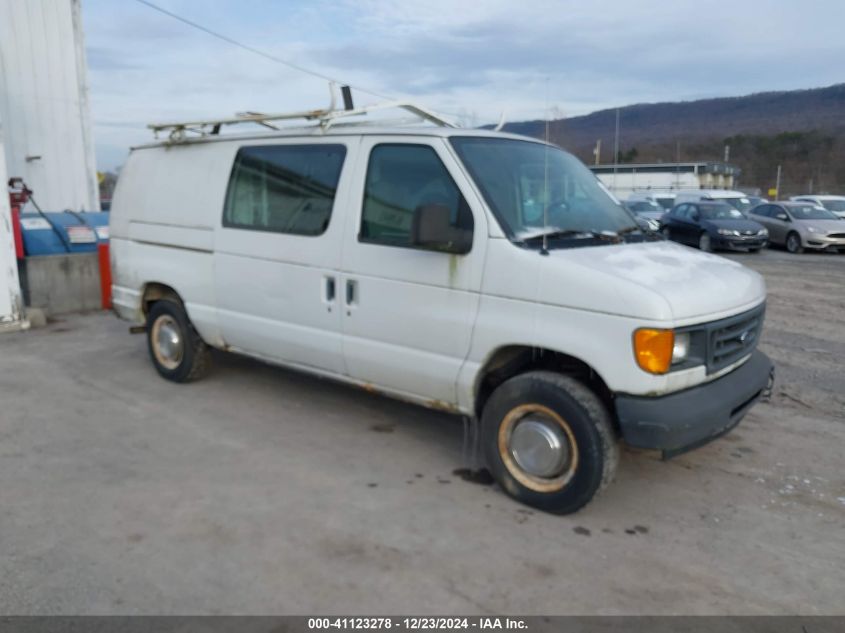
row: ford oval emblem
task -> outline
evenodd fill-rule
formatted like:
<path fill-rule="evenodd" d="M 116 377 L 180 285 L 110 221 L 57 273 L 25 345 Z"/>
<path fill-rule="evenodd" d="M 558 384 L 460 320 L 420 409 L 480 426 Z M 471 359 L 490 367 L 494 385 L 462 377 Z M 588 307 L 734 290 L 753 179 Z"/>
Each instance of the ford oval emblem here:
<path fill-rule="evenodd" d="M 741 343 L 745 343 L 748 338 L 749 338 L 750 334 L 750 330 L 745 330 L 747 331 L 743 331 L 739 337 L 739 339 Z"/>

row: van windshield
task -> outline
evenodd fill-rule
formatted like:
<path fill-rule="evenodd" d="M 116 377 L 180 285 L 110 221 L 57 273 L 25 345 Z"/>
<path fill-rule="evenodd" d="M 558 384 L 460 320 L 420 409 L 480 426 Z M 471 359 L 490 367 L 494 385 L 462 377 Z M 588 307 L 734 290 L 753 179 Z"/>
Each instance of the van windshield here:
<path fill-rule="evenodd" d="M 591 172 L 573 156 L 556 147 L 535 142 L 511 139 L 476 137 L 452 137 L 450 141 L 511 241 L 523 242 L 546 234 L 560 246 L 568 246 L 572 242 L 601 236 L 626 234 L 640 231 L 633 216 L 612 198 Z"/>

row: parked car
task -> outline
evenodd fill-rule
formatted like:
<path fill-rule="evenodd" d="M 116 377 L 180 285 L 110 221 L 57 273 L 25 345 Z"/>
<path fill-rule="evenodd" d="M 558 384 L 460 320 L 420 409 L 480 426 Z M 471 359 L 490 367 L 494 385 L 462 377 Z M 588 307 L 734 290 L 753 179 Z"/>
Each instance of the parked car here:
<path fill-rule="evenodd" d="M 753 207 L 752 203 L 748 196 L 740 191 L 713 189 L 702 189 L 698 190 L 688 190 L 678 192 L 675 201 L 676 205 L 686 202 L 697 202 L 720 201 L 729 204 L 739 211 L 744 215 Z"/>
<path fill-rule="evenodd" d="M 791 197 L 791 201 L 800 202 L 807 202 L 826 209 L 841 218 L 845 218 L 845 196 L 831 195 L 802 195 Z"/>
<path fill-rule="evenodd" d="M 156 126 L 172 139 L 133 149 L 118 181 L 111 213 L 114 308 L 121 317 L 144 326 L 151 363 L 162 377 L 178 383 L 197 379 L 210 369 L 210 347 L 237 352 L 480 421 L 480 441 L 487 467 L 509 496 L 552 513 L 578 510 L 613 479 L 618 457 L 618 441 L 662 451 L 666 458 L 712 440 L 736 426 L 769 385 L 773 365 L 757 347 L 765 309 L 766 289 L 761 275 L 726 259 L 695 252 L 638 230 L 630 214 L 608 195 L 592 173 L 571 154 L 541 141 L 497 132 L 429 126 L 399 128 L 330 124 L 342 114 L 330 113 L 310 127 L 247 135 L 216 135 L 208 122 Z M 184 129 L 213 131 L 193 138 Z M 355 459 L 380 460 L 370 452 Z"/>
<path fill-rule="evenodd" d="M 639 201 L 652 202 L 659 205 L 664 212 L 669 210 L 674 206 L 676 195 L 674 192 L 666 192 L 650 191 L 646 193 L 639 192 L 631 193 L 627 200 L 631 202 Z"/>
<path fill-rule="evenodd" d="M 638 200 L 626 200 L 623 204 L 635 217 L 641 226 L 651 231 L 658 231 L 660 228 L 660 221 L 666 210 L 657 203 L 652 201 Z"/>
<path fill-rule="evenodd" d="M 734 207 L 723 202 L 679 203 L 662 221 L 662 233 L 669 239 L 680 243 L 697 246 L 703 251 L 708 252 L 716 249 L 739 250 L 757 252 L 767 245 L 768 235 L 766 228 L 758 222 L 748 219 Z"/>
<path fill-rule="evenodd" d="M 759 206 L 754 209 L 750 217 L 768 228 L 770 243 L 784 245 L 790 253 L 801 253 L 804 249 L 823 250 L 845 252 L 845 221 L 832 212 L 811 203 L 801 202 L 778 202 Z"/>
<path fill-rule="evenodd" d="M 658 233 L 660 228 L 660 224 L 655 220 L 643 217 L 638 215 L 634 215 L 635 222 L 641 230 L 648 233 Z"/>

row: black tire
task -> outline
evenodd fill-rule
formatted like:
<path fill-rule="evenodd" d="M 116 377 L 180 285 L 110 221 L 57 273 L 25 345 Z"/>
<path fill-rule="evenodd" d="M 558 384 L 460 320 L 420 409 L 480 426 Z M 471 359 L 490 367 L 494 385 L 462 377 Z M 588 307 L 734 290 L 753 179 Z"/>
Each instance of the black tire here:
<path fill-rule="evenodd" d="M 712 242 L 710 237 L 707 232 L 702 232 L 699 236 L 698 245 L 699 249 L 703 252 L 713 252 Z"/>
<path fill-rule="evenodd" d="M 668 226 L 664 226 L 661 230 L 662 235 L 664 236 L 666 240 L 672 240 L 671 230 Z"/>
<path fill-rule="evenodd" d="M 149 355 L 155 368 L 162 377 L 175 382 L 190 382 L 201 378 L 210 371 L 211 361 L 210 350 L 193 327 L 184 309 L 180 303 L 168 300 L 159 300 L 152 305 L 147 316 L 147 339 Z M 181 341 L 179 357 L 171 359 L 160 358 L 160 347 L 154 341 L 154 337 L 159 331 L 162 323 L 176 329 Z M 155 349 L 159 347 L 159 356 Z M 161 325 L 156 327 L 157 322 Z"/>
<path fill-rule="evenodd" d="M 795 254 L 799 254 L 803 252 L 803 247 L 801 243 L 801 239 L 797 232 L 792 231 L 787 235 L 785 245 L 788 252 Z"/>
<path fill-rule="evenodd" d="M 497 388 L 484 406 L 481 422 L 482 445 L 489 470 L 508 495 L 527 505 L 555 514 L 570 514 L 580 509 L 613 480 L 619 459 L 619 450 L 608 410 L 594 392 L 576 379 L 549 371 L 532 371 L 509 379 Z M 574 440 L 575 447 L 565 467 L 567 472 L 553 479 L 538 478 L 520 469 L 515 453 L 504 449 L 510 440 L 510 435 L 519 423 L 539 411 L 556 414 L 558 423 L 562 422 L 570 441 Z M 513 417 L 522 415 L 514 422 Z"/>

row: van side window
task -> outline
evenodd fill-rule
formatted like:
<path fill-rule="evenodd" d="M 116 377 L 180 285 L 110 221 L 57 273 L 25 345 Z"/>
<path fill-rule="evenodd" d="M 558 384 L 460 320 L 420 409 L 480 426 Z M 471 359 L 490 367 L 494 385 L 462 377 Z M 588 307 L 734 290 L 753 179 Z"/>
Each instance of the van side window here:
<path fill-rule="evenodd" d="M 322 234 L 328 226 L 346 149 L 343 145 L 315 144 L 309 145 L 258 146 L 240 148 L 231 175 L 224 209 L 223 222 L 224 227 L 314 236 Z"/>
<path fill-rule="evenodd" d="M 365 186 L 361 227 L 359 241 L 389 245 L 419 248 L 412 243 L 412 228 L 415 213 L 427 206 L 441 206 L 444 220 L 448 209 L 448 223 L 451 228 L 472 234 L 474 223 L 472 213 L 466 201 L 434 149 L 426 145 L 396 144 L 382 144 L 374 147 L 370 155 Z"/>

